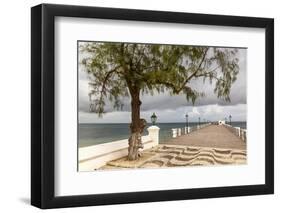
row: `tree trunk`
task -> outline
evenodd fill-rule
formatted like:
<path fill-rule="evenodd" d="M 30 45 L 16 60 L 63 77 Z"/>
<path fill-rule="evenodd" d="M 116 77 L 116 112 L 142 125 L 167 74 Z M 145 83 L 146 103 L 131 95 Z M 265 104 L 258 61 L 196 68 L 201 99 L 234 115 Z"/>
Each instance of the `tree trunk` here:
<path fill-rule="evenodd" d="M 130 125 L 131 135 L 129 139 L 128 158 L 128 160 L 137 160 L 140 156 L 140 155 L 139 149 L 144 147 L 143 146 L 141 138 L 143 131 L 146 125 L 146 121 L 144 119 L 140 119 L 140 110 L 141 102 L 139 98 L 140 92 L 138 89 L 131 91 L 131 123 Z"/>

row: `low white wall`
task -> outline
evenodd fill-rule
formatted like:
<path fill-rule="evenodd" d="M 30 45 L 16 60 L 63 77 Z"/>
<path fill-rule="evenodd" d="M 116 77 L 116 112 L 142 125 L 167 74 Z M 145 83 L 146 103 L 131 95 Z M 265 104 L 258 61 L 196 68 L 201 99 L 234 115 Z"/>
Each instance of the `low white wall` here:
<path fill-rule="evenodd" d="M 108 143 L 101 144 L 84 147 L 79 148 L 79 152 L 78 154 L 79 160 L 78 171 L 91 171 L 99 168 L 103 166 L 108 162 L 126 156 L 128 153 L 128 139 L 123 139 L 125 140 L 120 140 Z M 144 146 L 143 150 L 151 148 L 159 144 L 159 128 L 155 126 L 148 127 L 149 134 L 142 137 L 142 142 Z"/>

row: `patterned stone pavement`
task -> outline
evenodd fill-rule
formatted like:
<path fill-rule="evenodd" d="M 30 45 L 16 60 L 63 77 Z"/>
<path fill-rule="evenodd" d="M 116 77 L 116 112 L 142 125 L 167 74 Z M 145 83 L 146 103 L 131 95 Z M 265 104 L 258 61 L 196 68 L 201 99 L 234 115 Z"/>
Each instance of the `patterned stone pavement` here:
<path fill-rule="evenodd" d="M 142 168 L 156 168 L 188 166 L 200 166 L 215 165 L 238 164 L 246 164 L 246 150 L 236 149 L 215 148 L 211 147 L 198 147 L 192 146 L 170 145 L 159 145 L 151 149 L 143 152 L 143 156 L 139 160 L 135 161 L 128 161 L 126 157 L 113 161 L 107 163 L 107 165 L 99 169 L 109 169 Z"/>

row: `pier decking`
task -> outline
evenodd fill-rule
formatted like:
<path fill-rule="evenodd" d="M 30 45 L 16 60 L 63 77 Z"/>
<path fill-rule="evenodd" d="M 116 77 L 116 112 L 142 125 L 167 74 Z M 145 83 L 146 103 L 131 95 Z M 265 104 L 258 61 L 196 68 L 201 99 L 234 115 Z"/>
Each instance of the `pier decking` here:
<path fill-rule="evenodd" d="M 204 147 L 219 148 L 236 149 L 245 150 L 246 148 L 246 143 L 226 128 L 225 126 L 221 125 L 211 125 L 206 127 L 205 127 L 196 131 L 192 132 L 189 134 L 180 136 L 176 138 L 174 138 L 167 142 L 165 142 L 165 144 L 174 145 L 182 145 L 191 146 Z"/>

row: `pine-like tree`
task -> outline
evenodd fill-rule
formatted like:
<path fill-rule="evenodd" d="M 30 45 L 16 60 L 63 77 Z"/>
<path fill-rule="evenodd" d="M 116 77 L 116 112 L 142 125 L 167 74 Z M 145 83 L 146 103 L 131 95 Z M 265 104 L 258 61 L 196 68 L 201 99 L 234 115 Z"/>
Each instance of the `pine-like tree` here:
<path fill-rule="evenodd" d="M 131 97 L 131 123 L 130 125 L 131 135 L 129 139 L 128 160 L 136 160 L 139 156 L 139 150 L 142 146 L 141 137 L 146 121 L 140 118 L 140 107 L 142 103 L 140 97 L 140 93 L 149 93 L 169 91 L 171 95 L 185 94 L 187 101 L 191 101 L 194 103 L 197 98 L 203 94 L 191 88 L 190 84 L 191 80 L 202 78 L 210 83 L 215 80 L 215 86 L 214 91 L 218 97 L 230 101 L 229 97 L 231 86 L 236 79 L 239 70 L 237 54 L 238 50 L 234 48 L 200 47 L 191 46 L 143 44 L 117 43 L 85 42 L 80 45 L 79 49 L 84 56 L 81 62 L 91 79 L 89 84 L 91 88 L 89 93 L 90 101 L 90 111 L 103 115 L 106 99 L 112 101 L 115 109 L 122 109 L 122 97 Z"/>

